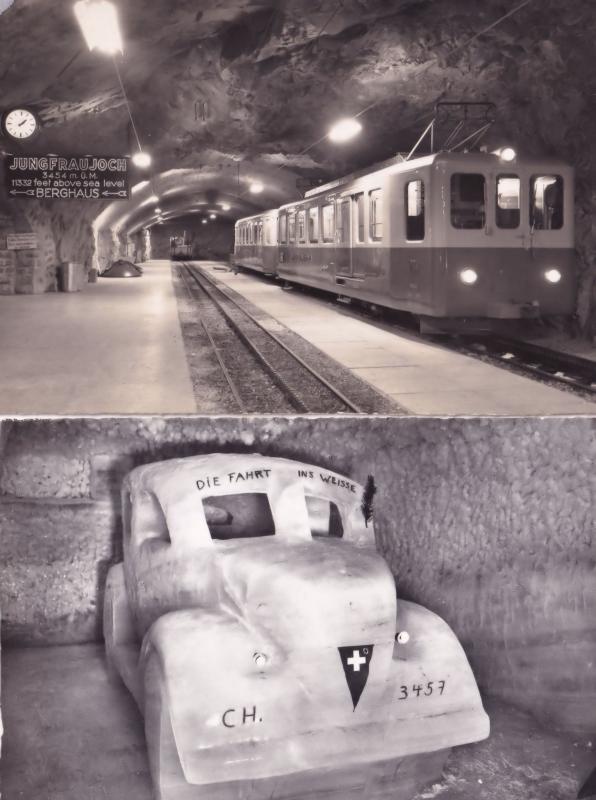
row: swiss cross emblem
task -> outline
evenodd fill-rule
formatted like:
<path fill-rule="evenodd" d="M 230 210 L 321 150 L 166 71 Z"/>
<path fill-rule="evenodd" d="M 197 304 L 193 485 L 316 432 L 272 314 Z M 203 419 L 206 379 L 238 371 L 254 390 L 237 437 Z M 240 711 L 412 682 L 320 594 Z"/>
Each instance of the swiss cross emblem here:
<path fill-rule="evenodd" d="M 358 646 L 346 646 L 338 648 L 341 661 L 352 700 L 354 709 L 355 710 L 368 679 L 370 662 L 372 658 L 373 649 L 373 645 L 362 645 Z"/>

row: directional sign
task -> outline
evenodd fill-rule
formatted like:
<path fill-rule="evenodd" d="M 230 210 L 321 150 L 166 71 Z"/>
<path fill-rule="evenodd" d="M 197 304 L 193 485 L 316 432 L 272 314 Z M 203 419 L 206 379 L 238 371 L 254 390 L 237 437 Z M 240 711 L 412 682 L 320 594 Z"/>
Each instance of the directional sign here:
<path fill-rule="evenodd" d="M 15 199 L 101 199 L 112 200 L 129 198 L 129 159 L 125 157 L 99 157 L 95 156 L 75 157 L 49 156 L 5 156 L 5 180 L 8 197 Z"/>

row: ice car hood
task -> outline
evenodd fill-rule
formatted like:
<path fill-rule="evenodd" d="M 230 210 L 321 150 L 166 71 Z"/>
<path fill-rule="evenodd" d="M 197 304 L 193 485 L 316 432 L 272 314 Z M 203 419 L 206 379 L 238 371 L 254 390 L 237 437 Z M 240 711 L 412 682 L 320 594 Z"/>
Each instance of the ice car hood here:
<path fill-rule="evenodd" d="M 383 560 L 374 552 L 339 540 L 284 544 L 269 538 L 245 546 L 230 542 L 217 553 L 218 608 L 192 608 L 165 614 L 146 637 L 145 653 L 158 652 L 163 690 L 180 761 L 187 781 L 198 784 L 218 783 L 224 769 L 227 780 L 250 780 L 354 763 L 380 761 L 476 740 L 488 734 L 488 723 L 466 656 L 450 629 L 433 613 L 401 601 L 398 612 L 393 578 Z M 413 637 L 405 649 L 394 641 L 397 617 Z M 402 701 L 404 686 L 419 688 L 406 703 Z M 365 664 L 359 670 L 358 661 L 366 655 Z M 350 670 L 360 674 L 359 683 Z"/>
<path fill-rule="evenodd" d="M 385 562 L 372 548 L 355 546 L 341 540 L 314 540 L 302 543 L 287 543 L 273 537 L 265 537 L 258 541 L 225 543 L 218 556 L 218 606 L 275 641 L 286 651 L 321 646 L 361 643 L 365 638 L 369 644 L 392 641 L 395 634 L 396 594 L 394 580 Z"/>

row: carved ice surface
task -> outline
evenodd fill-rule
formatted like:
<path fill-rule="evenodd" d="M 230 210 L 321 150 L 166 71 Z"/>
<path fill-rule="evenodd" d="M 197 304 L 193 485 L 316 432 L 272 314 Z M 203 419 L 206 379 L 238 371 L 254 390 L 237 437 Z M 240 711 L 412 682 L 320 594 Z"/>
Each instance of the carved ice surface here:
<path fill-rule="evenodd" d="M 384 559 L 376 551 L 370 504 L 363 504 L 364 488 L 347 477 L 314 465 L 251 454 L 213 454 L 146 465 L 131 471 L 123 486 L 123 563 L 110 569 L 106 590 L 104 629 L 108 661 L 130 689 L 143 712 L 153 779 L 162 798 L 177 798 L 177 788 L 195 786 L 199 796 L 237 797 L 238 787 L 251 783 L 255 798 L 289 796 L 298 783 L 303 790 L 335 790 L 332 778 L 350 765 L 354 781 L 371 780 L 379 799 L 393 784 L 388 779 L 402 760 L 416 764 L 432 753 L 488 736 L 488 722 L 467 658 L 451 630 L 438 616 L 415 604 L 396 599 L 394 579 Z"/>

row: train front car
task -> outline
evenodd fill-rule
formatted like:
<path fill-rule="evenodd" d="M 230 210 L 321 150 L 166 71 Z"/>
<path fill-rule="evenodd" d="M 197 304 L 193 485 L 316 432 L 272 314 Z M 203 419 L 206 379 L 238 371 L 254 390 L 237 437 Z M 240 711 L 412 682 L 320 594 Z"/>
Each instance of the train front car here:
<path fill-rule="evenodd" d="M 260 214 L 238 220 L 235 225 L 235 234 L 233 263 L 236 268 L 248 268 L 269 275 L 276 275 L 278 256 L 277 227 L 277 210 L 270 210 Z"/>
<path fill-rule="evenodd" d="M 435 158 L 428 183 L 417 190 L 429 195 L 430 253 L 421 256 L 432 261 L 425 267 L 431 274 L 432 309 L 426 322 L 433 326 L 433 318 L 478 326 L 498 320 L 512 320 L 574 314 L 577 281 L 574 252 L 573 169 L 559 161 L 516 158 L 506 161 L 499 154 L 464 153 L 460 154 L 440 154 Z M 403 270 L 403 261 L 397 253 L 391 270 Z M 410 254 L 408 276 L 416 271 Z M 408 202 L 418 202 L 406 194 L 406 211 Z"/>
<path fill-rule="evenodd" d="M 109 570 L 104 607 L 104 631 L 108 661 L 129 687 L 143 711 L 152 776 L 158 800 L 271 800 L 304 796 L 409 800 L 421 786 L 439 777 L 450 747 L 485 739 L 490 727 L 467 657 L 453 632 L 437 615 L 416 604 L 396 599 L 395 583 L 387 564 L 375 549 L 375 537 L 363 489 L 349 478 L 320 467 L 284 459 L 242 454 L 213 454 L 141 466 L 131 473 L 123 489 L 124 562 Z"/>
<path fill-rule="evenodd" d="M 393 160 L 308 192 L 305 200 L 279 208 L 279 276 L 288 282 L 313 286 L 373 305 L 411 312 L 425 328 L 436 330 L 490 329 L 498 326 L 498 321 L 573 314 L 575 305 L 576 279 L 574 260 L 573 171 L 568 165 L 556 161 L 504 160 L 499 155 L 483 153 L 441 153 L 405 161 Z"/>

